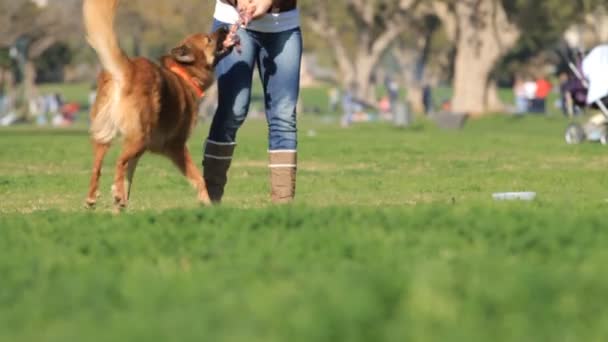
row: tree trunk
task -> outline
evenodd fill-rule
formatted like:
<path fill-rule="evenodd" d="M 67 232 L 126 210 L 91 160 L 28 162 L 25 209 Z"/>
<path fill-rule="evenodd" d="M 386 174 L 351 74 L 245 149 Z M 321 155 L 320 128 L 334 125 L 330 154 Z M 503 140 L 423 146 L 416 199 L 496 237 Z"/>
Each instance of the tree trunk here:
<path fill-rule="evenodd" d="M 17 93 L 16 82 L 15 77 L 11 70 L 7 70 L 5 75 L 6 77 L 6 82 L 5 95 L 8 100 L 8 104 L 7 108 L 6 108 L 8 112 L 14 112 L 16 109 L 16 103 Z"/>
<path fill-rule="evenodd" d="M 0 76 L 2 79 L 2 83 L 1 87 L 3 94 L 8 100 L 9 106 L 8 111 L 14 110 L 13 106 L 15 93 L 15 82 L 13 74 L 10 69 L 0 69 Z"/>
<path fill-rule="evenodd" d="M 426 55 L 415 53 L 408 49 L 399 48 L 401 49 L 395 49 L 395 56 L 401 71 L 399 78 L 402 84 L 406 87 L 407 93 L 407 100 L 412 110 L 417 113 L 421 113 L 424 111 L 423 94 L 423 87 L 425 84 L 425 71 L 427 62 Z"/>
<path fill-rule="evenodd" d="M 416 113 L 423 113 L 424 111 L 423 92 L 423 88 L 418 85 L 410 85 L 407 89 L 407 100 L 412 110 Z"/>
<path fill-rule="evenodd" d="M 452 103 L 452 111 L 459 113 L 467 113 L 474 116 L 478 116 L 484 114 L 487 109 L 487 102 L 488 78 L 499 56 L 496 50 L 489 48 L 485 48 L 479 49 L 472 45 L 464 38 L 459 44 L 455 64 L 455 73 L 453 83 L 453 87 L 454 91 Z"/>
<path fill-rule="evenodd" d="M 493 113 L 497 113 L 504 112 L 506 108 L 505 104 L 504 104 L 500 98 L 498 90 L 498 86 L 494 80 L 490 80 L 487 85 L 486 94 L 486 101 L 487 111 Z"/>
<path fill-rule="evenodd" d="M 378 62 L 366 57 L 359 57 L 357 63 L 358 67 L 356 69 L 355 81 L 357 88 L 357 96 L 362 100 L 371 104 L 375 105 L 376 101 L 375 91 L 374 86 L 372 83 L 372 74 L 377 63 Z M 363 51 L 359 52 L 363 54 Z"/>
<path fill-rule="evenodd" d="M 29 112 L 29 104 L 31 100 L 35 98 L 36 94 L 36 82 L 37 72 L 35 64 L 32 60 L 27 60 L 24 65 L 23 88 L 23 103 L 24 111 L 28 117 L 33 114 Z"/>
<path fill-rule="evenodd" d="M 495 85 L 490 86 L 490 76 L 497 62 L 507 49 L 513 47 L 520 35 L 519 30 L 509 22 L 502 4 L 496 0 L 461 0 L 455 3 L 455 13 L 458 29 L 456 40 L 456 46 L 455 73 L 453 83 L 454 93 L 452 103 L 452 111 L 459 113 L 467 113 L 473 116 L 480 116 L 493 109 L 501 108 Z"/>

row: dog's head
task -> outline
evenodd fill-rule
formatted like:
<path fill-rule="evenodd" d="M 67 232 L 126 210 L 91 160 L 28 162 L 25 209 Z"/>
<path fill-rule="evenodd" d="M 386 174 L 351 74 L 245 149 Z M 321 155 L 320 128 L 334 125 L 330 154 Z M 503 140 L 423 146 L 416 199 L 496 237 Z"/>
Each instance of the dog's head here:
<path fill-rule="evenodd" d="M 229 34 L 229 28 L 225 26 L 218 28 L 213 34 L 204 34 L 200 33 L 191 35 L 182 41 L 178 46 L 171 50 L 172 57 L 178 62 L 182 64 L 191 65 L 203 68 L 214 67 L 217 63 L 222 58 L 230 52 L 231 48 L 224 47 L 224 42 Z"/>
<path fill-rule="evenodd" d="M 222 27 L 211 34 L 194 34 L 189 36 L 185 39 L 176 47 L 171 50 L 170 58 L 181 65 L 185 67 L 192 76 L 200 79 L 202 83 L 207 83 L 206 80 L 210 77 L 210 72 L 222 58 L 231 52 L 232 47 L 225 47 L 224 42 L 228 35 L 229 31 L 228 27 Z M 208 84 L 200 84 L 205 88 Z"/>

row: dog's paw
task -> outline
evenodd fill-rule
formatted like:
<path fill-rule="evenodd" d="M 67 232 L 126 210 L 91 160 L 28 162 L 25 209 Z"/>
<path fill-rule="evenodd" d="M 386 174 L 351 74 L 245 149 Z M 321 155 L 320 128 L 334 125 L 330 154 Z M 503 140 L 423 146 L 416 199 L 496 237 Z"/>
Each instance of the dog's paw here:
<path fill-rule="evenodd" d="M 114 207 L 113 211 L 115 214 L 119 214 L 125 211 L 127 207 L 127 201 L 121 198 L 115 197 L 114 200 Z"/>
<path fill-rule="evenodd" d="M 87 198 L 84 205 L 85 209 L 94 209 L 96 208 L 97 200 L 96 198 Z"/>
<path fill-rule="evenodd" d="M 114 196 L 114 205 L 115 207 L 119 207 L 123 209 L 127 206 L 127 200 L 120 196 Z"/>
<path fill-rule="evenodd" d="M 207 192 L 203 192 L 205 193 L 200 193 L 198 196 L 198 201 L 201 205 L 206 206 L 211 206 L 212 204 L 212 202 Z"/>
<path fill-rule="evenodd" d="M 125 195 L 121 190 L 120 192 L 118 188 L 116 185 L 112 185 L 111 190 L 112 197 L 114 201 L 114 205 L 117 205 L 126 206 L 127 200 Z"/>
<path fill-rule="evenodd" d="M 112 211 L 113 214 L 116 215 L 122 214 L 126 209 L 126 206 L 116 205 L 115 205 Z"/>

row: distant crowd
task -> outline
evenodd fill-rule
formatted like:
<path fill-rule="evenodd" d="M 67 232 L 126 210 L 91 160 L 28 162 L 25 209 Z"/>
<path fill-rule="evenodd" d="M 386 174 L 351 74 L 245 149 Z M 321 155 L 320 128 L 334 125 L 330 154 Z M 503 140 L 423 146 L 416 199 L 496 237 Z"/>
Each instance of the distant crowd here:
<path fill-rule="evenodd" d="M 515 80 L 513 88 L 515 100 L 515 112 L 519 114 L 528 113 L 547 113 L 547 101 L 553 89 L 552 83 L 544 76 L 537 77 L 536 79 L 528 78 L 522 78 L 518 76 Z"/>
<path fill-rule="evenodd" d="M 557 85 L 552 84 L 548 77 L 542 76 L 533 77 L 527 76 L 515 76 L 513 87 L 514 105 L 510 112 L 520 115 L 528 113 L 547 113 L 553 104 L 556 108 L 561 108 L 565 115 L 570 116 L 578 114 L 580 110 L 572 104 L 583 101 L 586 94 L 586 89 L 582 86 L 580 81 L 565 73 L 560 75 Z M 391 77 L 387 77 L 384 81 L 383 94 L 378 100 L 370 102 L 363 99 L 359 96 L 357 86 L 353 84 L 344 90 L 334 86 L 328 89 L 328 113 L 342 112 L 341 124 L 346 127 L 358 122 L 383 121 L 399 120 L 399 115 L 410 115 L 411 110 L 405 101 L 401 97 L 402 89 L 397 81 Z M 55 92 L 40 95 L 30 99 L 27 108 L 29 115 L 25 118 L 22 112 L 17 114 L 15 100 L 0 91 L 0 126 L 10 126 L 26 119 L 30 122 L 34 122 L 40 126 L 66 127 L 73 125 L 81 109 L 79 104 L 66 102 L 61 94 Z M 434 104 L 433 93 L 433 88 L 427 84 L 423 86 L 420 93 L 424 114 L 429 115 L 436 111 L 450 112 L 450 99 L 445 99 L 438 105 Z M 89 95 L 89 107 L 95 101 L 95 89 L 91 88 Z M 556 104 L 548 103 L 551 93 L 558 93 Z M 577 99 L 579 92 L 583 98 L 581 101 Z"/>
<path fill-rule="evenodd" d="M 329 112 L 336 112 L 340 107 L 342 110 L 341 126 L 347 127 L 353 123 L 375 121 L 379 120 L 381 121 L 410 120 L 407 118 L 400 118 L 400 116 L 409 116 L 410 109 L 400 106 L 401 87 L 397 81 L 390 77 L 386 77 L 384 81 L 383 95 L 376 102 L 369 102 L 358 96 L 358 90 L 357 85 L 353 83 L 349 88 L 341 91 L 335 87 L 330 88 L 329 93 Z M 431 111 L 433 107 L 430 87 L 424 87 L 422 101 L 424 106 L 424 110 L 427 114 Z"/>
<path fill-rule="evenodd" d="M 28 118 L 40 126 L 67 127 L 73 125 L 80 110 L 80 105 L 72 102 L 66 102 L 61 94 L 57 93 L 50 93 L 31 98 L 28 102 L 27 106 L 28 116 L 27 118 L 21 113 L 17 113 L 15 100 L 9 96 L 0 94 L 0 126 L 9 126 L 18 123 Z"/>

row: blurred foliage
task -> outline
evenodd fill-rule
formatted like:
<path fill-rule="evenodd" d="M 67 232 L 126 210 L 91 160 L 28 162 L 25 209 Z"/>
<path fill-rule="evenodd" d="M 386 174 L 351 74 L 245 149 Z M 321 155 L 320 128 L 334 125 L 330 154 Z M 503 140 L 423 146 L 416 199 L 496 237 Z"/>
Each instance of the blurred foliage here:
<path fill-rule="evenodd" d="M 134 0 L 121 3 L 120 12 L 117 22 L 118 29 L 122 38 L 123 47 L 131 53 L 153 57 L 157 57 L 165 53 L 187 35 L 196 32 L 207 32 L 211 30 L 213 9 L 215 4 L 210 1 L 180 1 L 179 3 L 142 0 Z"/>
<path fill-rule="evenodd" d="M 515 73 L 529 74 L 544 72 L 538 68 L 548 63 L 558 65 L 558 70 L 562 61 L 563 37 L 564 32 L 575 23 L 582 21 L 585 14 L 595 10 L 600 6 L 608 4 L 605 0 L 574 0 L 570 1 L 552 0 L 538 1 L 516 0 L 503 0 L 503 4 L 511 17 L 519 26 L 523 33 L 518 43 L 503 59 L 496 69 L 497 77 L 503 81 L 509 81 Z"/>
<path fill-rule="evenodd" d="M 0 48 L 0 67 L 2 68 L 6 68 L 10 67 L 11 63 L 11 60 L 9 52 L 9 48 Z"/>
<path fill-rule="evenodd" d="M 72 62 L 73 53 L 69 46 L 65 43 L 57 43 L 43 53 L 40 57 L 36 58 L 35 63 L 38 70 L 38 81 L 44 82 L 47 81 L 53 81 L 62 78 L 61 72 L 65 66 Z"/>
<path fill-rule="evenodd" d="M 141 0 L 121 1 L 117 23 L 122 45 L 129 54 L 138 54 L 154 58 L 165 53 L 186 35 L 193 32 L 207 32 L 211 29 L 214 1 L 184 0 L 177 2 Z M 57 49 L 57 45 L 70 50 L 70 63 L 91 63 L 97 59 L 84 41 L 80 12 L 81 0 L 50 0 L 47 7 L 42 8 L 29 1 L 0 0 L 0 46 L 9 47 L 19 36 L 28 36 L 36 43 L 50 37 L 55 42 L 41 45 L 41 49 Z M 533 1 L 523 0 L 498 0 L 505 7 L 511 20 L 521 28 L 523 34 L 518 44 L 497 67 L 497 74 L 506 75 L 524 66 L 540 52 L 553 50 L 559 43 L 566 29 L 599 6 L 606 5 L 606 0 L 574 0 L 570 1 L 556 0 Z M 321 4 L 326 7 L 325 13 L 351 58 L 355 58 L 357 49 L 362 45 L 361 19 L 354 15 L 350 1 L 331 1 L 301 0 L 299 4 L 302 10 L 305 47 L 306 53 L 314 53 L 321 64 L 330 65 L 335 63 L 334 48 L 323 35 L 313 33 L 310 27 Z M 396 42 L 412 49 L 420 49 L 420 38 L 431 33 L 427 62 L 433 70 L 449 77 L 453 47 L 441 24 L 435 21 L 428 21 L 433 15 L 423 11 L 413 11 L 407 15 L 408 27 Z M 376 37 L 390 25 L 385 19 L 399 9 L 400 0 L 374 0 L 365 4 L 374 10 L 372 37 Z M 37 64 L 42 68 L 57 64 L 54 53 L 44 54 L 53 60 L 44 61 L 37 57 Z M 7 48 L 0 50 L 0 65 L 8 66 Z M 451 0 L 420 0 L 421 4 L 429 5 L 434 2 Z"/>
<path fill-rule="evenodd" d="M 573 24 L 576 20 L 580 20 L 585 13 L 583 1 L 579 0 L 564 1 L 558 0 L 531 1 L 523 0 L 504 0 L 503 4 L 511 18 L 521 29 L 523 33 L 520 42 L 521 48 L 531 51 L 537 51 L 555 43 L 562 38 L 564 31 Z"/>

